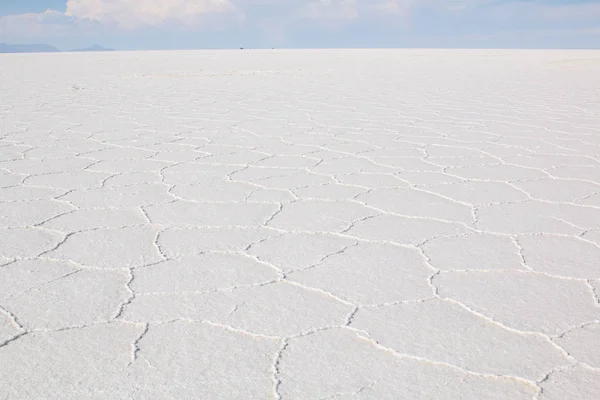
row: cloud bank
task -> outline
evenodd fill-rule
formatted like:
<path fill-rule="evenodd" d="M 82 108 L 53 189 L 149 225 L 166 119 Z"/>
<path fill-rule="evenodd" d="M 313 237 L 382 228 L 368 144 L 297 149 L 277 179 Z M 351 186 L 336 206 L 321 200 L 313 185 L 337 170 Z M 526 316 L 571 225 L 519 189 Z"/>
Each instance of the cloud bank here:
<path fill-rule="evenodd" d="M 260 7 L 264 10 L 275 9 L 279 11 L 278 17 L 297 19 L 352 20 L 368 14 L 392 14 L 407 10 L 415 4 L 414 0 L 270 0 L 68 0 L 65 5 L 65 10 L 48 10 L 42 13 L 5 16 L 1 20 L 12 27 L 19 23 L 39 24 L 48 23 L 50 19 L 58 19 L 62 17 L 63 22 L 69 21 L 72 26 L 74 20 L 95 22 L 128 30 L 150 26 L 160 26 L 168 24 L 201 25 L 206 18 L 211 18 L 216 14 L 235 14 L 244 18 L 248 9 Z"/>
<path fill-rule="evenodd" d="M 213 13 L 224 13 L 236 11 L 236 7 L 228 0 L 104 0 L 68 0 L 66 4 L 66 10 L 64 14 L 75 18 L 95 21 L 105 24 L 115 24 L 123 28 L 132 29 L 145 25 L 155 26 L 170 22 L 189 24 L 197 24 L 201 17 Z"/>
<path fill-rule="evenodd" d="M 345 36 L 350 43 L 369 44 L 364 35 L 371 35 L 374 43 L 400 43 L 408 37 L 433 38 L 439 43 L 454 45 L 452 38 L 500 38 L 505 36 L 518 41 L 520 36 L 533 35 L 527 32 L 556 32 L 549 36 L 599 35 L 600 0 L 585 0 L 574 2 L 567 0 L 538 1 L 526 0 L 67 0 L 63 9 L 16 15 L 0 16 L 0 32 L 3 41 L 26 42 L 51 38 L 71 38 L 91 35 L 97 37 L 131 37 L 141 32 L 163 32 L 169 34 L 176 32 L 198 32 L 205 38 L 217 32 L 221 35 L 235 32 L 239 38 L 252 37 L 261 33 L 285 47 L 284 38 L 295 36 L 319 45 L 324 29 L 327 34 L 340 30 L 340 42 Z M 274 36 L 282 38 L 279 42 Z"/>

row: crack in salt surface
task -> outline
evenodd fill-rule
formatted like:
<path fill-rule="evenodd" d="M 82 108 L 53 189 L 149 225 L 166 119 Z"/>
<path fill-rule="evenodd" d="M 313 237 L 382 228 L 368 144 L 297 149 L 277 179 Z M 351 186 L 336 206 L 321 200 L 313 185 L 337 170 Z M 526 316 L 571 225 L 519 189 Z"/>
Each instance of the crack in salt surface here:
<path fill-rule="evenodd" d="M 402 359 L 408 359 L 427 364 L 447 367 L 458 371 L 465 374 L 479 377 L 487 379 L 510 379 L 530 386 L 537 387 L 536 382 L 516 376 L 505 375 L 485 373 L 481 373 L 462 368 L 453 364 L 439 361 L 436 361 L 421 357 L 408 354 L 400 353 L 393 349 L 380 344 L 377 340 L 357 334 L 359 338 L 369 343 L 375 347 Z"/>
<path fill-rule="evenodd" d="M 139 343 L 148 332 L 150 327 L 150 323 L 145 323 L 142 331 L 132 344 L 132 350 L 131 359 L 127 367 L 130 367 L 137 360 L 138 354 L 140 351 Z"/>
<path fill-rule="evenodd" d="M 280 374 L 280 369 L 279 365 L 284 351 L 285 351 L 288 346 L 288 342 L 282 339 L 281 346 L 275 355 L 272 366 L 273 395 L 275 399 L 279 400 L 283 399 L 279 391 L 280 386 L 282 382 L 279 376 Z"/>

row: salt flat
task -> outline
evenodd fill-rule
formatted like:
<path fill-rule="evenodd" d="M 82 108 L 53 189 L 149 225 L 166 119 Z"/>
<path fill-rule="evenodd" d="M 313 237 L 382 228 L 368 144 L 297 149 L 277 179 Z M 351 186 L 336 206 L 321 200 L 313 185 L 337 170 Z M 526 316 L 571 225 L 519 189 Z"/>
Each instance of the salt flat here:
<path fill-rule="evenodd" d="M 600 51 L 393 50 L 245 51 L 222 51 L 20 55 L 0 55 L 0 399 L 532 399 L 555 400 L 600 399 Z"/>

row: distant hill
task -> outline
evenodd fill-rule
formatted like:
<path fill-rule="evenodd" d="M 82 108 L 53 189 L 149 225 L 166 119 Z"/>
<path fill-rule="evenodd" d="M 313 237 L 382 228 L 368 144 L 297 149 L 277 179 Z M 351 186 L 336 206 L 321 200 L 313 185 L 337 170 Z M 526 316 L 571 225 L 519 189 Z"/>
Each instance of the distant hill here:
<path fill-rule="evenodd" d="M 25 44 L 13 45 L 4 43 L 0 43 L 0 53 L 39 53 L 60 52 L 62 51 L 50 45 L 44 44 Z M 114 49 L 106 48 L 96 44 L 90 47 L 74 49 L 68 51 L 73 52 L 91 52 L 110 51 L 114 51 Z"/>
<path fill-rule="evenodd" d="M 39 53 L 56 52 L 60 52 L 60 50 L 52 46 L 44 44 L 35 44 L 15 45 L 11 45 L 3 43 L 0 43 L 0 53 Z"/>
<path fill-rule="evenodd" d="M 114 49 L 110 48 L 105 48 L 99 45 L 95 44 L 95 45 L 85 48 L 81 48 L 69 50 L 71 52 L 87 52 L 106 51 L 115 51 Z"/>

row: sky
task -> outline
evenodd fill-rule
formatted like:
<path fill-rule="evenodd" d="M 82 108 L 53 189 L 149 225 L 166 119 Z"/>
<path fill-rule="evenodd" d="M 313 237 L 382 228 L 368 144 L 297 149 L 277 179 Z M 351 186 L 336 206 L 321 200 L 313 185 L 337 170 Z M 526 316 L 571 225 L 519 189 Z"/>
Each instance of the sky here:
<path fill-rule="evenodd" d="M 600 0 L 97 0 L 0 0 L 0 42 L 12 44 L 49 44 L 64 50 L 96 44 L 121 50 L 224 48 L 386 48 L 393 47 L 466 48 L 600 48 Z"/>

